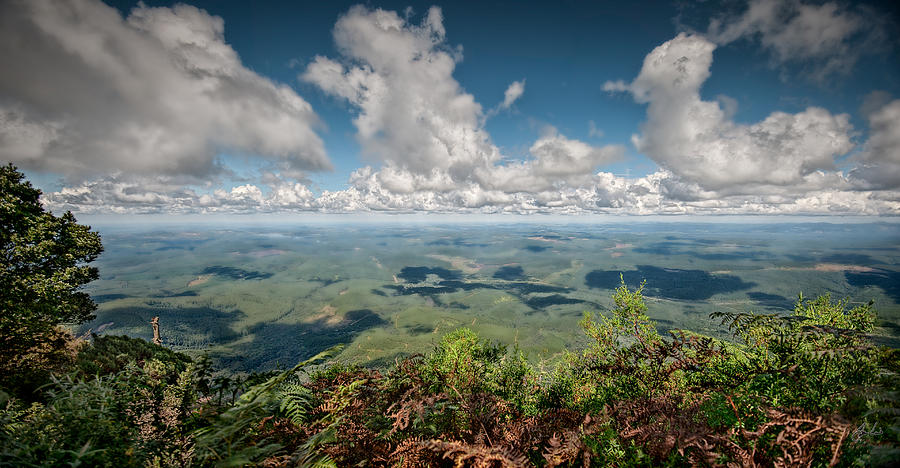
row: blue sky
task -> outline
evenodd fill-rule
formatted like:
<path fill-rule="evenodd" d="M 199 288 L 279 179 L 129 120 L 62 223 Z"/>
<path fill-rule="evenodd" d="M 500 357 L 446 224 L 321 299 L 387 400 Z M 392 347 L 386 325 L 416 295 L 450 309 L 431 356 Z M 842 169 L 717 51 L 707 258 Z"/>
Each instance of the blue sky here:
<path fill-rule="evenodd" d="M 79 0 L 66 7 L 47 2 L 7 2 L 0 57 L 18 69 L 0 81 L 0 155 L 21 167 L 45 192 L 45 203 L 54 209 L 86 213 L 427 212 L 602 214 L 757 214 L 894 216 L 900 213 L 900 72 L 897 42 L 897 7 L 888 2 L 823 2 L 763 0 L 712 2 L 313 2 L 150 2 Z M 504 94 L 515 81 L 525 90 L 504 107 Z M 37 37 L 39 45 L 28 52 L 14 47 Z M 687 75 L 679 78 L 678 58 L 688 62 Z M 653 70 L 649 55 L 665 66 Z M 410 47 L 405 56 L 393 47 Z"/>

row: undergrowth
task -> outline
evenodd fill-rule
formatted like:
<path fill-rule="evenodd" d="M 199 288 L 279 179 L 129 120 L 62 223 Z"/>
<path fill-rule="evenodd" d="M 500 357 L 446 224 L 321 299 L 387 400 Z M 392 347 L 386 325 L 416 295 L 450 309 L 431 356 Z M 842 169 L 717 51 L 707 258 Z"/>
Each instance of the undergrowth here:
<path fill-rule="evenodd" d="M 142 341 L 121 337 L 96 337 L 78 353 L 68 373 L 57 373 L 32 402 L 9 393 L 0 393 L 0 466 L 481 466 L 888 466 L 897 461 L 900 433 L 897 350 L 875 347 L 867 337 L 876 322 L 872 304 L 853 307 L 825 296 L 810 300 L 801 296 L 790 316 L 737 313 L 713 313 L 735 337 L 727 342 L 681 330 L 659 335 L 643 299 L 643 285 L 631 290 L 623 283 L 613 294 L 615 306 L 607 316 L 586 314 L 581 323 L 591 345 L 568 352 L 554 369 L 539 373 L 519 350 L 482 340 L 466 327 L 445 335 L 431 353 L 399 359 L 388 369 L 371 369 L 345 364 L 320 364 L 334 353 L 333 349 L 285 371 L 241 377 L 217 373 L 207 361 L 192 362 L 188 357 Z"/>

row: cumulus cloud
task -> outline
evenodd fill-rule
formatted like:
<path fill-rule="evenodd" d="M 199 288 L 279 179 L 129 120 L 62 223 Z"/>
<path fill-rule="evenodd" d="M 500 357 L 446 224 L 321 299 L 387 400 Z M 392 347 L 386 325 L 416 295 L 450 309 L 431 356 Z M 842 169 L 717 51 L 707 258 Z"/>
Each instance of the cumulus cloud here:
<path fill-rule="evenodd" d="M 488 200 L 499 203 L 507 199 L 498 193 L 532 192 L 567 184 L 588 182 L 597 166 L 610 162 L 621 155 L 620 147 L 597 148 L 557 134 L 540 139 L 530 148 L 531 160 L 500 164 L 501 155 L 484 126 L 485 114 L 472 95 L 465 92 L 453 76 L 455 65 L 461 58 L 461 51 L 446 44 L 441 10 L 433 6 L 418 25 L 394 12 L 355 6 L 337 21 L 332 35 L 343 57 L 339 60 L 318 56 L 299 78 L 316 85 L 327 93 L 346 100 L 356 108 L 357 138 L 365 152 L 375 156 L 384 163 L 383 169 L 365 174 L 378 188 L 369 191 L 381 205 L 386 192 L 411 197 L 419 196 L 421 203 L 435 199 L 423 192 L 460 193 L 461 186 L 471 195 L 457 198 L 465 206 L 476 205 Z M 524 93 L 525 83 L 523 79 L 510 85 L 499 108 L 508 108 Z"/>
<path fill-rule="evenodd" d="M 865 188 L 894 189 L 900 188 L 900 99 L 894 100 L 883 106 L 879 110 L 871 112 L 868 117 L 869 123 L 869 138 L 856 158 L 860 165 L 851 172 L 853 179 Z"/>
<path fill-rule="evenodd" d="M 353 171 L 346 189 L 313 193 L 301 170 L 318 167 L 312 158 L 298 165 L 273 154 L 259 179 L 247 179 L 230 188 L 201 187 L 184 175 L 185 164 L 178 158 L 168 158 L 182 172 L 175 176 L 148 165 L 141 174 L 121 172 L 45 194 L 43 199 L 50 209 L 85 213 L 340 212 L 402 212 L 608 214 L 900 214 L 900 197 L 864 171 L 896 168 L 899 101 L 869 100 L 870 138 L 856 158 L 861 167 L 847 176 L 835 169 L 835 158 L 850 152 L 854 133 L 847 116 L 812 107 L 795 114 L 775 112 L 759 122 L 747 125 L 732 121 L 738 102 L 724 95 L 704 102 L 699 91 L 709 75 L 715 43 L 700 36 L 683 34 L 651 51 L 634 81 L 606 82 L 605 90 L 630 92 L 638 102 L 647 103 L 647 119 L 633 143 L 662 167 L 642 177 L 622 177 L 602 170 L 625 156 L 620 145 L 596 146 L 565 136 L 549 126 L 519 160 L 501 154 L 484 127 L 488 112 L 452 76 L 462 50 L 446 44 L 441 10 L 432 7 L 418 23 L 394 12 L 356 6 L 339 18 L 333 31 L 339 58 L 316 57 L 299 77 L 352 106 L 360 147 L 377 162 Z M 168 20 L 152 20 L 156 10 L 139 7 L 125 22 L 112 11 L 113 24 L 153 36 L 167 61 L 179 43 L 174 77 L 188 64 L 205 93 L 223 93 L 223 81 L 243 90 L 248 80 L 257 84 L 258 97 L 280 87 L 225 59 L 234 53 L 215 33 L 212 40 L 184 39 L 204 30 L 179 31 L 180 19 L 212 18 L 198 10 L 159 10 Z M 72 127 L 67 115 L 54 111 L 38 118 L 35 103 L 0 101 L 0 146 L 40 161 Z M 295 116 L 278 107 L 264 117 L 293 125 Z M 524 89 L 524 80 L 510 86 L 503 102 L 511 105 Z M 228 62 L 237 67 L 240 78 L 225 80 L 222 66 Z M 235 145 L 234 140 L 202 140 L 211 146 Z M 165 110 L 181 101 L 170 101 L 152 114 L 171 117 Z M 201 122 L 207 113 L 224 109 L 206 108 L 191 117 Z M 137 87 L 159 100 L 158 89 Z M 309 110 L 307 128 L 313 124 L 315 115 Z M 134 26 L 146 20 L 156 27 Z M 591 137 L 602 131 L 591 125 Z"/>
<path fill-rule="evenodd" d="M 300 210 L 336 212 L 355 211 L 480 211 L 484 212 L 591 211 L 598 206 L 624 206 L 620 185 L 613 189 L 597 187 L 611 181 L 594 173 L 599 167 L 621 159 L 624 151 L 620 145 L 594 146 L 565 136 L 550 128 L 532 145 L 523 161 L 503 157 L 484 128 L 486 116 L 480 104 L 454 80 L 453 71 L 462 51 L 446 44 L 441 9 L 431 8 L 418 25 L 392 11 L 355 6 L 337 20 L 333 33 L 341 58 L 316 57 L 299 77 L 353 106 L 358 139 L 364 152 L 380 160 L 380 168 L 362 167 L 351 175 L 348 189 L 315 194 L 305 185 L 302 173 L 292 183 L 284 179 L 289 170 L 283 163 L 273 164 L 274 170 L 264 172 L 259 182 L 248 181 L 228 190 L 203 190 L 180 187 L 170 178 L 111 176 L 45 195 L 45 202 L 53 208 L 94 212 L 108 206 L 123 212 L 149 212 L 155 210 L 187 212 Z M 524 93 L 525 80 L 512 82 L 500 106 L 508 108 Z M 157 35 L 166 38 L 178 35 L 161 25 Z M 32 129 L 35 134 L 52 134 L 53 126 Z M 18 126 L 24 126 L 14 114 L 0 114 Z M 204 56 L 191 61 L 216 64 L 217 60 Z M 231 49 L 224 45 L 214 57 L 226 56 Z M 149 17 L 151 13 L 135 13 L 131 17 Z M 178 9 L 167 13 L 179 16 Z"/>
<path fill-rule="evenodd" d="M 504 101 L 499 105 L 499 109 L 503 110 L 508 109 L 512 106 L 512 104 L 522 96 L 525 90 L 525 81 L 524 79 L 520 81 L 515 81 L 509 85 L 504 94 Z"/>
<path fill-rule="evenodd" d="M 597 183 L 594 173 L 598 166 L 603 166 L 623 159 L 624 148 L 618 145 L 611 145 L 596 147 L 575 139 L 570 139 L 558 133 L 555 128 L 550 128 L 547 134 L 537 140 L 529 149 L 532 159 L 520 162 L 513 162 L 502 165 L 492 166 L 481 171 L 478 178 L 486 188 L 508 192 L 533 192 L 548 191 L 565 186 L 580 187 Z"/>
<path fill-rule="evenodd" d="M 595 147 L 580 141 L 567 138 L 559 133 L 554 132 L 537 140 L 528 151 L 536 158 L 533 165 L 535 174 L 554 176 L 570 176 L 591 174 L 599 166 L 615 162 L 622 158 L 624 149 L 619 146 L 613 146 Z"/>
<path fill-rule="evenodd" d="M 44 194 L 41 201 L 53 211 L 69 211 L 85 213 L 151 214 L 156 213 L 248 213 L 280 211 L 284 210 L 305 211 L 318 209 L 315 195 L 302 183 L 272 182 L 263 188 L 251 183 L 236 186 L 230 189 L 216 189 L 208 191 L 187 187 L 182 181 L 164 176 L 131 176 L 113 175 L 63 188 L 58 191 Z"/>
<path fill-rule="evenodd" d="M 709 76 L 715 44 L 700 35 L 681 34 L 654 49 L 645 59 L 638 77 L 632 83 L 608 82 L 604 87 L 608 90 L 628 90 L 638 103 L 648 103 L 647 120 L 642 126 L 642 134 L 631 137 L 635 146 L 674 174 L 705 189 L 724 194 L 751 194 L 777 187 L 799 189 L 814 181 L 819 171 L 834 171 L 834 159 L 852 150 L 853 129 L 846 114 L 833 115 L 823 108 L 811 107 L 797 114 L 774 112 L 762 121 L 751 125 L 738 124 L 730 119 L 728 108 L 724 110 L 720 101 L 703 101 L 700 96 L 700 88 Z"/>
<path fill-rule="evenodd" d="M 72 176 L 119 170 L 137 174 L 187 175 L 200 179 L 219 169 L 214 160 L 218 151 L 228 150 L 264 156 L 299 171 L 331 168 L 322 142 L 313 129 L 320 123 L 310 105 L 287 86 L 278 84 L 246 68 L 234 50 L 224 40 L 224 20 L 182 3 L 172 8 L 152 8 L 139 4 L 127 18 L 98 0 L 13 0 L 0 3 L 0 60 L 5 66 L 0 78 L 0 157 L 30 169 L 57 172 Z"/>
<path fill-rule="evenodd" d="M 876 112 L 882 109 L 888 103 L 893 100 L 891 94 L 882 90 L 876 90 L 869 93 L 863 98 L 863 102 L 859 109 L 859 113 L 867 120 Z"/>
<path fill-rule="evenodd" d="M 810 65 L 814 78 L 823 79 L 833 74 L 847 74 L 858 59 L 861 49 L 860 42 L 872 42 L 882 34 L 877 16 L 866 10 L 849 10 L 832 1 L 821 4 L 806 3 L 799 0 L 750 0 L 745 11 L 740 15 L 713 19 L 709 26 L 707 36 L 720 45 L 729 43 L 742 38 L 758 39 L 761 45 L 772 53 L 773 59 L 777 64 L 790 62 Z"/>
<path fill-rule="evenodd" d="M 430 176 L 434 170 L 445 172 L 456 182 L 465 180 L 476 166 L 483 166 L 499 159 L 499 152 L 482 126 L 483 111 L 472 95 L 465 92 L 451 74 L 462 52 L 446 45 L 441 9 L 433 6 L 419 25 L 411 24 L 395 12 L 378 9 L 372 10 L 360 5 L 353 7 L 337 21 L 332 35 L 343 57 L 341 61 L 319 56 L 307 68 L 300 78 L 318 86 L 325 92 L 347 100 L 359 110 L 354 122 L 358 130 L 357 137 L 364 151 L 395 167 L 422 176 Z"/>

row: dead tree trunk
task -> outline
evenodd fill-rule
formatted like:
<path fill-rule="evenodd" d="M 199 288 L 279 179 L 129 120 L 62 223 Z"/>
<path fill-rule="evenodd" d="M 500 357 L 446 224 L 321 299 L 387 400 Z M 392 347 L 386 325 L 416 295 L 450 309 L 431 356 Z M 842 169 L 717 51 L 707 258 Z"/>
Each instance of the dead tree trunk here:
<path fill-rule="evenodd" d="M 157 345 L 161 345 L 161 341 L 159 329 L 159 316 L 155 316 L 150 322 L 153 328 L 153 343 Z"/>

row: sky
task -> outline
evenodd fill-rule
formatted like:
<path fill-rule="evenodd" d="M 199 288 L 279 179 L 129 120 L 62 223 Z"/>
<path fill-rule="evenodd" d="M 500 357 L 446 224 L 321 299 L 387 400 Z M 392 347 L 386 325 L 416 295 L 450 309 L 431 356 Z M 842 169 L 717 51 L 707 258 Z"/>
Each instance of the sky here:
<path fill-rule="evenodd" d="M 694 2 L 286 2 L 202 1 L 185 3 L 83 0 L 6 0 L 0 4 L 0 160 L 18 166 L 43 193 L 43 204 L 55 212 L 122 217 L 140 214 L 239 214 L 384 213 L 478 215 L 756 215 L 897 217 L 900 210 L 900 7 L 890 2 L 738 0 Z"/>

